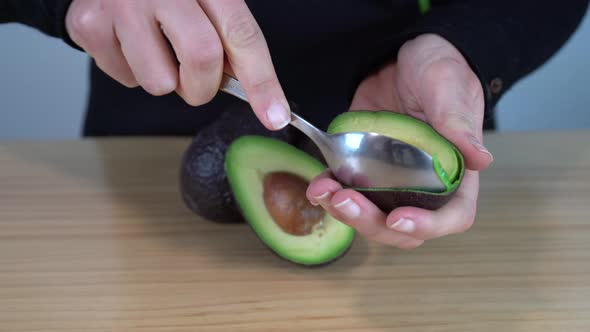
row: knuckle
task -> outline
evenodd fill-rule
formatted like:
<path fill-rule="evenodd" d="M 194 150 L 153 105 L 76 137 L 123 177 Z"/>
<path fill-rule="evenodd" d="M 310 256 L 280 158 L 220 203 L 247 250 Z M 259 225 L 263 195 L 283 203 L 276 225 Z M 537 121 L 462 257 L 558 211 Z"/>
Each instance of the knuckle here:
<path fill-rule="evenodd" d="M 223 49 L 221 43 L 218 41 L 210 41 L 202 44 L 200 52 L 201 64 L 207 69 L 219 67 L 223 60 Z"/>
<path fill-rule="evenodd" d="M 483 88 L 480 81 L 473 72 L 470 72 L 468 77 L 466 80 L 466 104 L 472 106 L 473 110 L 477 112 L 483 116 L 484 106 L 484 95 Z"/>
<path fill-rule="evenodd" d="M 197 49 L 190 51 L 187 55 L 185 65 L 188 70 L 198 73 L 215 70 L 216 69 L 222 70 L 223 56 L 223 49 L 220 42 L 205 42 L 199 44 Z"/>
<path fill-rule="evenodd" d="M 458 76 L 458 67 L 462 65 L 459 60 L 452 57 L 443 57 L 432 62 L 428 67 L 425 73 L 429 78 L 435 82 L 438 81 L 446 81 L 455 80 Z"/>
<path fill-rule="evenodd" d="M 144 8 L 141 8 L 142 2 L 130 1 L 115 1 L 110 10 L 113 14 L 113 20 L 115 25 L 123 29 L 134 31 L 140 31 L 145 29 L 145 17 L 146 13 Z"/>
<path fill-rule="evenodd" d="M 263 93 L 266 91 L 277 91 L 277 87 L 279 87 L 279 83 L 277 77 L 257 77 L 259 78 L 254 78 L 250 81 L 243 82 L 244 84 L 249 85 L 254 94 Z"/>
<path fill-rule="evenodd" d="M 421 37 L 416 37 L 418 38 L 405 43 L 400 49 L 398 53 L 399 61 L 405 64 L 410 64 L 420 69 L 419 72 L 423 70 L 425 71 L 445 53 L 445 48 L 437 44 L 435 44 L 426 46 Z"/>
<path fill-rule="evenodd" d="M 94 47 L 94 45 L 99 40 L 96 38 L 97 34 L 101 28 L 101 21 L 100 23 L 101 14 L 91 8 L 87 7 L 85 8 L 81 8 L 68 16 L 68 32 L 73 40 L 85 47 Z"/>
<path fill-rule="evenodd" d="M 229 19 L 226 30 L 226 39 L 230 47 L 239 48 L 248 48 L 254 45 L 260 41 L 262 37 L 262 33 L 257 24 L 251 16 L 246 14 L 235 15 L 232 19 Z"/>
<path fill-rule="evenodd" d="M 134 20 L 137 16 L 138 11 L 137 4 L 132 1 L 115 1 L 111 3 L 113 7 L 112 10 L 121 20 Z"/>
<path fill-rule="evenodd" d="M 398 61 L 403 63 L 407 63 L 407 62 L 412 60 L 415 59 L 415 44 L 414 40 L 410 40 L 402 45 L 399 50 L 398 53 Z"/>
<path fill-rule="evenodd" d="M 448 127 L 455 128 L 459 126 L 466 129 L 469 132 L 474 133 L 476 130 L 476 121 L 473 112 L 466 112 L 453 108 L 435 119 L 433 124 L 439 128 Z"/>

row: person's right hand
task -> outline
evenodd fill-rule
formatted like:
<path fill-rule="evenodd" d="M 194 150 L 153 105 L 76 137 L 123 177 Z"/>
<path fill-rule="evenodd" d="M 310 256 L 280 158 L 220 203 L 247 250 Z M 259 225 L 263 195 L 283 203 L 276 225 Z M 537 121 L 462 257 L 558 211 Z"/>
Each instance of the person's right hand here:
<path fill-rule="evenodd" d="M 260 28 L 243 0 L 152 0 L 132 1 L 110 0 L 73 0 L 66 16 L 66 27 L 71 39 L 94 58 L 99 68 L 126 87 L 140 86 L 152 95 L 163 95 L 175 91 L 190 105 L 197 106 L 209 102 L 217 93 L 225 66 L 224 57 L 227 62 L 227 69 L 239 79 L 257 116 L 268 129 L 275 130 L 286 126 L 290 119 L 289 107 L 275 72 L 266 42 Z"/>

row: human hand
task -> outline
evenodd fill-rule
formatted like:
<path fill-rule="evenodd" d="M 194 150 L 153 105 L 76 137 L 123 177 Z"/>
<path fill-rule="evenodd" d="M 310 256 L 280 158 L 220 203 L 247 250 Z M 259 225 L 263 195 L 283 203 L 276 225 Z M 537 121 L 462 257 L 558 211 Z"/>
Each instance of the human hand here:
<path fill-rule="evenodd" d="M 72 40 L 94 58 L 98 67 L 115 80 L 128 87 L 140 86 L 152 95 L 163 95 L 176 91 L 189 105 L 198 106 L 208 102 L 217 94 L 224 69 L 239 79 L 257 116 L 268 129 L 275 130 L 286 126 L 290 120 L 289 107 L 276 75 L 264 36 L 244 0 L 184 0 L 168 1 L 154 0 L 132 1 L 108 0 L 73 0 L 66 16 L 66 28 Z"/>
<path fill-rule="evenodd" d="M 482 143 L 482 129 L 484 110 L 483 90 L 477 77 L 459 51 L 446 40 L 436 35 L 426 34 L 405 43 L 398 53 L 397 62 L 388 64 L 375 74 L 368 77 L 357 88 L 350 109 L 371 111 L 386 110 L 407 114 L 427 122 L 442 135 L 456 145 L 464 155 L 467 169 L 462 183 L 452 199 L 440 209 L 433 211 L 412 207 L 401 207 L 391 211 L 382 211 L 359 192 L 344 188 L 326 172 L 312 181 L 307 191 L 307 197 L 314 204 L 319 204 L 329 213 L 339 220 L 353 227 L 362 235 L 372 240 L 404 249 L 416 248 L 426 240 L 468 230 L 474 222 L 479 188 L 479 172 L 489 166 L 493 159 Z"/>

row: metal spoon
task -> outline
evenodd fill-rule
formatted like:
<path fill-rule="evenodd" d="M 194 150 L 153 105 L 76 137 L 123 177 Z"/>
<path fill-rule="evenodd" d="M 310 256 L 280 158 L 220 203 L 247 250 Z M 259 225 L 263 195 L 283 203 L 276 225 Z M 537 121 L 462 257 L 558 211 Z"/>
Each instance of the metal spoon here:
<path fill-rule="evenodd" d="M 350 132 L 330 135 L 318 129 L 291 110 L 292 119 L 290 124 L 297 128 L 309 137 L 318 147 L 335 177 L 343 184 L 355 187 L 366 188 L 416 188 L 434 191 L 445 191 L 445 186 L 435 172 L 432 159 L 430 155 L 418 148 L 401 141 L 379 134 L 367 132 Z M 239 82 L 230 76 L 224 74 L 221 85 L 220 90 L 248 102 L 246 95 Z"/>

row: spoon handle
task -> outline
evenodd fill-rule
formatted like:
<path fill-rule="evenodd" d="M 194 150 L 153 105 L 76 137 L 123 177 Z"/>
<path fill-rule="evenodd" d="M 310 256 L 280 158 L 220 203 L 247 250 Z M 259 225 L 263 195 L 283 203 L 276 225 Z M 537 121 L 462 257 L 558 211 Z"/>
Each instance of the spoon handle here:
<path fill-rule="evenodd" d="M 219 89 L 222 91 L 234 96 L 246 102 L 249 102 L 246 96 L 245 92 L 238 81 L 232 77 L 224 73 L 223 74 L 221 84 Z"/>
<path fill-rule="evenodd" d="M 323 153 L 327 152 L 326 149 L 328 149 L 330 145 L 330 140 L 328 136 L 322 131 L 295 113 L 291 111 L 291 120 L 290 124 L 297 128 L 311 139 L 318 147 Z"/>
<path fill-rule="evenodd" d="M 305 134 L 322 150 L 329 145 L 329 140 L 326 134 L 311 124 L 293 111 L 291 111 L 291 119 L 290 124 L 297 128 Z M 248 102 L 246 95 L 238 80 L 224 73 L 221 82 L 220 90 L 236 97 L 244 101 Z"/>

